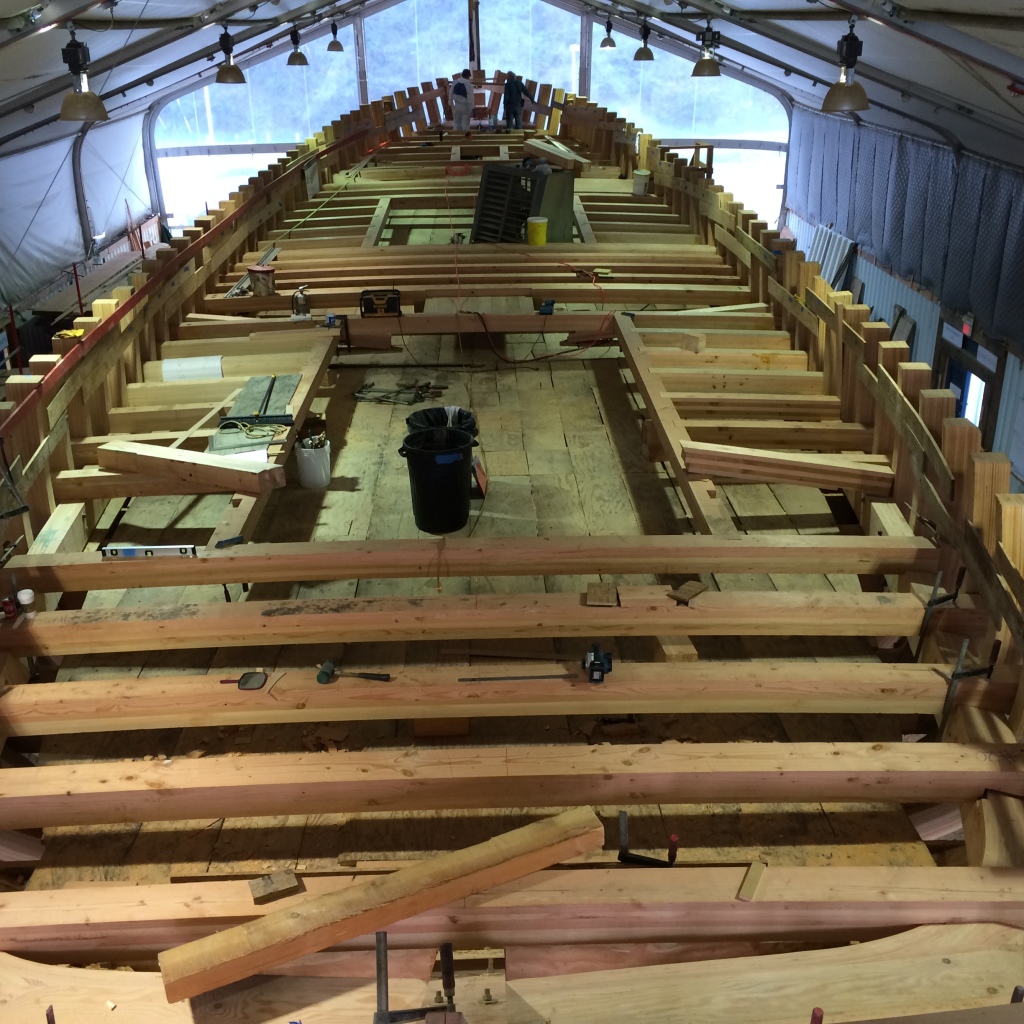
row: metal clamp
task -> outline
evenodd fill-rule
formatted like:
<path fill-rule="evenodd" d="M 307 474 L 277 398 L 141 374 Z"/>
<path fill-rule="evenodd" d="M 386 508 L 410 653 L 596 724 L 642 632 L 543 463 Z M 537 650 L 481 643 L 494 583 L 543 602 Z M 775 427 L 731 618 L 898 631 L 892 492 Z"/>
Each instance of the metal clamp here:
<path fill-rule="evenodd" d="M 377 931 L 375 935 L 376 965 L 376 1010 L 373 1016 L 373 1024 L 404 1024 L 408 1022 L 423 1020 L 428 1013 L 433 1013 L 439 1009 L 438 1005 L 398 1010 L 389 1009 L 388 976 L 388 944 L 386 931 Z M 439 949 L 443 991 L 445 1000 L 445 1010 L 455 1013 L 455 983 L 454 956 L 452 944 L 444 942 Z"/>

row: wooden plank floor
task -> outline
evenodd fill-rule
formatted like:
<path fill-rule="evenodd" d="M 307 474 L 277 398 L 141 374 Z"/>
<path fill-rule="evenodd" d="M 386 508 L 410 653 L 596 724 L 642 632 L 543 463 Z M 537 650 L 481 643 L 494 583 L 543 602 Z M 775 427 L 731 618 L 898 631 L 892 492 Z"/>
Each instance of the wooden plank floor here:
<path fill-rule="evenodd" d="M 302 490 L 289 464 L 290 486 L 273 494 L 255 540 L 274 541 L 417 538 L 411 510 L 406 465 L 399 452 L 410 407 L 356 403 L 352 392 L 370 380 L 379 388 L 424 379 L 446 386 L 441 402 L 474 409 L 489 476 L 488 497 L 475 505 L 464 534 L 478 536 L 621 535 L 689 531 L 687 516 L 663 466 L 648 462 L 641 448 L 638 414 L 615 360 L 574 358 L 511 366 L 499 360 L 485 338 L 424 337 L 409 345 L 402 365 L 348 366 L 329 374 L 313 407 L 327 416 L 334 475 L 328 491 Z M 530 819 L 529 807 L 498 812 L 284 816 L 48 830 L 46 854 L 29 883 L 32 889 L 90 880 L 164 881 L 171 877 L 256 873 L 285 868 L 321 872 L 355 860 L 408 857 L 470 844 Z M 417 743 L 543 743 L 827 739 L 899 739 L 899 722 L 878 717 L 816 716 L 812 723 L 788 715 L 641 716 L 638 721 L 603 721 L 591 716 L 475 720 L 467 737 L 419 738 L 411 721 L 229 727 L 47 738 L 39 763 L 138 758 L 196 757 L 241 752 L 364 749 Z M 630 807 L 632 847 L 658 854 L 672 831 L 680 835 L 680 861 L 737 861 L 760 859 L 779 864 L 932 864 L 902 809 L 884 805 L 722 805 Z M 249 668 L 309 666 L 328 656 L 363 667 L 449 663 L 473 664 L 500 675 L 501 642 L 484 643 L 379 643 L 340 650 L 295 646 L 260 651 L 263 664 L 248 664 L 244 650 L 161 653 L 140 661 L 137 655 L 65 658 L 60 679 L 209 673 L 227 678 Z M 724 489 L 738 521 L 749 530 L 837 529 L 820 491 L 735 484 Z M 153 543 L 205 538 L 223 513 L 224 497 L 135 499 L 116 532 L 116 539 Z M 411 596 L 437 594 L 438 577 L 411 580 L 351 580 L 253 586 L 254 597 Z M 444 578 L 439 586 L 445 594 L 579 591 L 597 577 Z M 871 647 L 857 640 L 831 650 L 822 643 L 744 640 L 746 656 L 875 658 Z M 220 586 L 92 593 L 85 608 L 224 598 Z M 567 640 L 517 644 L 516 655 L 580 657 L 584 643 Z M 599 638 L 620 657 L 650 659 L 651 640 Z M 717 586 L 767 589 L 792 585 L 788 577 L 717 578 Z M 702 657 L 737 657 L 736 641 L 695 638 Z M 520 336 L 503 343 L 520 358 L 539 344 Z M 833 589 L 834 583 L 822 576 L 800 579 L 800 586 Z M 654 583 L 653 576 L 605 577 L 612 583 Z M 615 808 L 601 808 L 613 850 Z M 239 585 L 228 586 L 232 599 L 242 597 Z"/>

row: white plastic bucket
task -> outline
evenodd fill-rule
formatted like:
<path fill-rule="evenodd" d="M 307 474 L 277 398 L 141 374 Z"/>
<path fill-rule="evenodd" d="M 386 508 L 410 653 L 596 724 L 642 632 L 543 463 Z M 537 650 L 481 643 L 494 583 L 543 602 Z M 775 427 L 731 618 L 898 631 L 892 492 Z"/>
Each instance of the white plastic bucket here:
<path fill-rule="evenodd" d="M 328 440 L 323 448 L 309 448 L 303 447 L 304 442 L 300 442 L 295 448 L 297 460 L 300 484 L 303 488 L 312 489 L 325 489 L 329 486 L 331 478 L 331 466 L 330 443 Z"/>
<path fill-rule="evenodd" d="M 632 180 L 632 191 L 633 195 L 640 196 L 646 195 L 648 192 L 651 174 L 650 170 L 642 170 L 638 169 L 633 171 Z"/>

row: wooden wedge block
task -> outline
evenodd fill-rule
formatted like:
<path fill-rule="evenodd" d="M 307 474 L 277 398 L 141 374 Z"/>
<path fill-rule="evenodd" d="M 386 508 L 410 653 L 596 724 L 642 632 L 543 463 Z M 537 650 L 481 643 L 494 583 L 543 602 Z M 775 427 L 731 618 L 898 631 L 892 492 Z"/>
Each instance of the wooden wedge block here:
<path fill-rule="evenodd" d="M 737 900 L 748 902 L 754 899 L 759 884 L 767 866 L 763 861 L 756 861 L 751 863 L 747 870 L 742 883 L 737 893 Z"/>
<path fill-rule="evenodd" d="M 248 881 L 254 904 L 261 904 L 270 902 L 288 895 L 293 895 L 302 891 L 303 887 L 301 882 L 291 870 L 283 870 Z"/>
<path fill-rule="evenodd" d="M 616 607 L 619 603 L 617 587 L 613 584 L 591 582 L 587 584 L 586 604 L 591 607 Z"/>
<path fill-rule="evenodd" d="M 285 478 L 282 466 L 127 441 L 109 441 L 97 450 L 97 459 L 100 466 L 110 470 L 164 476 L 187 484 L 193 483 L 207 491 L 211 488 L 228 493 L 240 493 L 254 496 L 284 486 Z"/>
<path fill-rule="evenodd" d="M 564 812 L 462 850 L 436 857 L 354 886 L 328 893 L 235 927 L 165 951 L 158 956 L 168 1002 L 175 1002 L 248 977 L 265 969 L 320 950 L 422 912 L 500 885 L 553 865 L 570 857 L 602 847 L 605 828 L 589 806 Z"/>
<path fill-rule="evenodd" d="M 709 589 L 708 585 L 698 581 L 690 581 L 673 590 L 669 590 L 669 596 L 675 599 L 678 603 L 688 606 L 691 600 Z"/>

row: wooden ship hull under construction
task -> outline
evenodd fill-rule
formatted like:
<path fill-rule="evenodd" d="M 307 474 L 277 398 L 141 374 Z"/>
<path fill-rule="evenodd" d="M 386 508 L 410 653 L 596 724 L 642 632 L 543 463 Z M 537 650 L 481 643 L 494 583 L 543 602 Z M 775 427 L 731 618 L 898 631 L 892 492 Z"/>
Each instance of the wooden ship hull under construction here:
<path fill-rule="evenodd" d="M 453 942 L 459 974 L 456 1004 L 469 1024 L 597 1024 L 636 1019 L 796 1023 L 821 1006 L 827 1023 L 959 1010 L 958 1021 L 1001 1021 L 1024 974 L 1024 615 L 1024 500 L 1010 493 L 1010 460 L 982 450 L 981 436 L 903 343 L 714 182 L 711 150 L 677 155 L 596 104 L 541 85 L 524 131 L 459 139 L 438 132 L 447 112 L 444 82 L 411 89 L 346 115 L 246 184 L 75 323 L 82 331 L 7 380 L 3 442 L 26 512 L 5 519 L 9 576 L 38 594 L 34 609 L 0 622 L 0 879 L 0 1016 L 6 1024 L 57 1022 L 367 1021 L 374 1013 L 374 929 L 390 932 L 392 1008 L 434 1003 L 438 944 Z M 408 413 L 434 404 L 473 410 L 488 481 L 465 529 L 440 539 L 416 530 L 401 447 Z M 467 243 L 482 167 L 533 154 L 574 176 L 573 243 Z M 220 420 L 255 376 L 298 377 L 264 464 L 205 455 Z M 333 475 L 325 490 L 299 488 L 290 452 L 308 416 L 325 418 Z M 363 289 L 398 289 L 402 316 L 359 317 Z M 276 294 L 239 293 L 248 266 L 272 253 Z M 604 823 L 555 841 L 560 812 L 589 806 Z M 588 683 L 580 661 L 595 641 L 614 658 L 603 684 Z M 257 903 L 250 882 L 286 870 L 296 877 L 283 896 Z M 107 546 L 182 546 L 181 557 L 109 557 Z M 293 322 L 290 293 L 305 284 L 313 317 Z M 259 691 L 221 684 L 254 669 L 269 674 Z M 650 193 L 633 195 L 633 170 L 650 171 Z M 320 939 L 309 914 L 334 907 Z M 315 677 L 328 658 L 340 673 L 324 686 Z M 418 386 L 423 402 L 395 404 Z"/>

